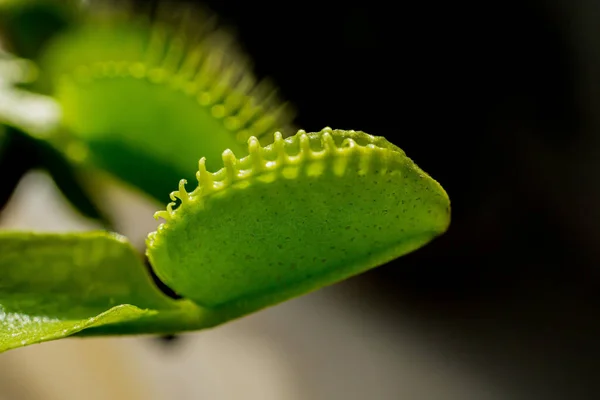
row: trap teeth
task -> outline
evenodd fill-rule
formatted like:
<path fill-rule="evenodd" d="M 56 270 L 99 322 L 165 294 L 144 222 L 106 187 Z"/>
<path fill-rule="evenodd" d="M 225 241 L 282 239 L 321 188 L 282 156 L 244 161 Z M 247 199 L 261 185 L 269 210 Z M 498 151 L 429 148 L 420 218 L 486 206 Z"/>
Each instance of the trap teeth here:
<path fill-rule="evenodd" d="M 249 156 L 251 159 L 253 169 L 257 172 L 263 171 L 263 164 L 262 149 L 258 140 L 256 137 L 252 136 L 248 141 L 248 148 Z"/>
<path fill-rule="evenodd" d="M 310 145 L 310 139 L 307 134 L 303 132 L 304 133 L 301 133 L 299 138 L 300 148 L 300 153 L 304 155 L 304 156 L 308 156 L 312 153 Z"/>
<path fill-rule="evenodd" d="M 327 132 L 325 132 L 321 137 L 321 142 L 323 147 L 327 152 L 331 152 L 336 149 L 335 141 L 334 140 L 331 134 Z"/>
<path fill-rule="evenodd" d="M 222 157 L 223 162 L 226 175 L 226 182 L 231 183 L 234 179 L 237 172 L 236 164 L 237 160 L 234 154 L 231 150 L 228 149 L 223 152 Z"/>
<path fill-rule="evenodd" d="M 154 213 L 153 217 L 157 220 L 160 218 L 161 218 L 168 221 L 169 220 L 171 216 L 169 212 L 165 210 L 161 210 Z M 153 239 L 156 235 L 156 234 L 157 233 L 153 232 L 154 234 L 152 237 Z"/>
<path fill-rule="evenodd" d="M 349 138 L 346 138 L 342 143 L 342 148 L 348 148 L 352 149 L 356 148 L 357 144 L 356 143 L 353 139 Z"/>
<path fill-rule="evenodd" d="M 255 155 L 255 154 L 259 153 L 260 149 L 260 144 L 258 140 L 255 136 L 251 136 L 248 140 L 248 146 L 249 154 Z"/>
<path fill-rule="evenodd" d="M 212 187 L 214 182 L 213 175 L 207 171 L 206 166 L 206 158 L 202 157 L 199 161 L 199 169 L 196 175 L 199 185 L 200 186 L 206 188 Z"/>
<path fill-rule="evenodd" d="M 280 162 L 286 157 L 285 146 L 284 140 L 282 135 L 281 132 L 276 132 L 274 135 L 274 142 L 272 146 L 273 150 L 274 150 L 277 156 L 277 160 Z"/>
<path fill-rule="evenodd" d="M 264 176 L 264 182 L 273 182 L 280 176 L 290 179 L 296 179 L 300 175 L 315 177 L 328 170 L 340 178 L 357 166 L 356 173 L 361 176 L 376 171 L 384 175 L 388 170 L 388 163 L 392 162 L 393 155 L 389 153 L 388 148 L 371 143 L 374 137 L 361 132 L 334 130 L 326 128 L 320 132 L 308 133 L 303 130 L 298 130 L 296 135 L 285 138 L 279 130 L 273 134 L 273 140 L 271 144 L 263 147 L 256 136 L 250 136 L 247 140 L 247 156 L 239 159 L 230 148 L 221 153 L 223 168 L 214 172 L 209 172 L 206 165 L 206 157 L 202 157 L 198 162 L 198 169 L 196 176 L 199 188 L 189 193 L 185 190 L 186 180 L 180 180 L 178 190 L 171 193 L 170 197 L 173 202 L 167 206 L 167 213 L 160 216 L 174 216 L 179 209 L 174 207 L 178 199 L 184 204 L 193 201 L 206 206 L 205 196 L 218 191 L 225 190 L 235 183 L 237 188 L 245 188 L 252 185 L 252 181 L 236 184 L 237 182 L 261 176 L 266 172 L 270 173 Z M 293 165 L 297 168 L 286 168 Z"/>
<path fill-rule="evenodd" d="M 186 203 L 190 201 L 189 195 L 186 190 L 185 188 L 185 184 L 187 184 L 187 180 L 183 179 L 181 179 L 179 183 L 178 197 L 179 197 L 182 202 L 182 203 Z"/>

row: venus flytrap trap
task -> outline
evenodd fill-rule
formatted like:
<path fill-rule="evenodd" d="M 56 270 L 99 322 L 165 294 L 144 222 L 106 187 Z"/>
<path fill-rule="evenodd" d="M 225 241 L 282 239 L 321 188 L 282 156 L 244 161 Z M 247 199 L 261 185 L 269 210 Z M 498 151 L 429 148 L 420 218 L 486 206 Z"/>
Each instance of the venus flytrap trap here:
<path fill-rule="evenodd" d="M 171 202 L 155 216 L 163 221 L 147 240 L 147 256 L 156 275 L 183 299 L 173 300 L 154 286 L 139 256 L 125 238 L 115 233 L 45 234 L 0 231 L 0 351 L 70 336 L 145 334 L 166 334 L 210 328 L 351 277 L 422 247 L 447 229 L 450 219 L 449 199 L 443 188 L 387 139 L 360 132 L 328 129 L 310 133 L 301 131 L 290 137 L 293 115 L 268 85 L 255 79 L 244 56 L 202 17 L 194 24 L 185 15 L 164 13 L 156 22 L 128 13 L 112 12 L 78 18 L 43 51 L 40 63 L 39 100 L 56 108 L 41 131 L 35 129 L 40 120 L 21 118 L 23 101 L 0 102 L 0 123 L 13 124 L 39 141 L 50 143 L 69 158 L 73 165 L 107 172 L 161 201 L 179 180 L 178 190 L 171 192 Z M 14 89 L 14 84 L 0 85 L 0 97 Z M 196 29 L 199 20 L 208 27 Z"/>
<path fill-rule="evenodd" d="M 446 230 L 449 220 L 449 201 L 441 186 L 422 171 L 398 148 L 382 138 L 359 132 L 327 129 L 310 134 L 301 131 L 286 140 L 276 132 L 273 144 L 262 148 L 254 136 L 248 141 L 249 155 L 238 160 L 229 149 L 223 153 L 223 168 L 213 174 L 207 171 L 205 158 L 200 159 L 197 188 L 188 193 L 183 180 L 171 197 L 181 199 L 181 205 L 173 210 L 174 203 L 155 215 L 167 221 L 148 237 L 148 255 L 157 275 L 175 291 L 203 306 L 211 308 L 264 307 L 341 280 L 396 258 L 423 245 Z"/>

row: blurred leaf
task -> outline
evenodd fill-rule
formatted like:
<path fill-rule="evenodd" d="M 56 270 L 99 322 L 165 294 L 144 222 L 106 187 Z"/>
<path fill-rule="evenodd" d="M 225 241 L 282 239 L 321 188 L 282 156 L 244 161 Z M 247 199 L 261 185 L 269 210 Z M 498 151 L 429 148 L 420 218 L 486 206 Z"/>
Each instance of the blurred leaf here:
<path fill-rule="evenodd" d="M 92 199 L 81 176 L 74 165 L 69 162 L 62 153 L 43 140 L 32 137 L 15 128 L 7 127 L 5 133 L 7 138 L 5 150 L 0 153 L 0 170 L 3 178 L 0 184 L 0 208 L 5 205 L 23 175 L 32 169 L 39 168 L 48 172 L 60 191 L 76 210 L 86 217 L 99 221 L 107 228 L 112 228 L 112 223 L 108 217 L 96 204 Z"/>
<path fill-rule="evenodd" d="M 8 45 L 11 51 L 23 57 L 35 59 L 48 40 L 74 22 L 81 0 L 0 0 L 0 24 L 4 38 L 8 40 Z"/>
<path fill-rule="evenodd" d="M 32 61 L 18 57 L 5 51 L 0 50 L 0 86 L 8 86 L 21 83 L 29 83 L 36 79 L 38 74 L 37 68 Z"/>
<path fill-rule="evenodd" d="M 80 140 L 85 162 L 108 171 L 164 203 L 168 198 L 169 188 L 183 177 L 191 181 L 199 159 L 205 155 L 216 168 L 224 150 L 229 148 L 241 157 L 247 150 L 246 141 L 253 135 L 268 141 L 275 130 L 289 129 L 293 116 L 286 106 L 277 100 L 274 90 L 265 82 L 259 83 L 251 72 L 249 63 L 229 36 L 214 29 L 211 20 L 187 9 L 181 9 L 171 3 L 166 2 L 156 21 L 117 10 L 90 15 L 86 21 L 61 35 L 49 45 L 42 62 L 43 70 L 54 84 L 53 92 L 62 107 L 64 125 L 73 136 Z"/>
<path fill-rule="evenodd" d="M 9 53 L 0 51 L 0 123 L 7 123 L 18 126 L 25 126 L 35 132 L 39 132 L 43 129 L 35 114 L 35 108 L 28 109 L 33 103 L 25 99 L 23 104 L 18 94 L 22 90 L 15 88 L 17 84 L 30 82 L 36 78 L 37 70 L 29 60 L 20 59 Z M 4 209 L 17 185 L 25 173 L 36 166 L 36 156 L 26 145 L 27 140 L 22 136 L 14 134 L 13 128 L 0 125 L 0 171 L 2 171 L 2 179 L 0 183 L 0 213 Z"/>
<path fill-rule="evenodd" d="M 52 98 L 17 88 L 13 85 L 20 83 L 33 81 L 37 75 L 37 69 L 30 61 L 17 58 L 7 53 L 0 53 L 0 122 L 10 125 L 5 131 L 6 141 L 5 149 L 0 155 L 0 168 L 3 172 L 3 179 L 0 186 L 0 209 L 5 205 L 22 176 L 32 168 L 43 168 L 51 175 L 59 189 L 78 211 L 85 216 L 102 221 L 106 228 L 111 227 L 108 220 L 90 198 L 83 186 L 82 181 L 71 162 L 47 141 L 59 133 L 60 107 Z"/>
<path fill-rule="evenodd" d="M 58 129 L 61 117 L 60 106 L 53 98 L 19 88 L 18 84 L 33 82 L 37 77 L 38 70 L 34 63 L 28 60 L 18 58 L 9 53 L 0 52 L 0 122 L 20 129 L 38 137 L 47 137 Z"/>
<path fill-rule="evenodd" d="M 113 225 L 108 217 L 95 203 L 88 192 L 84 179 L 78 171 L 76 166 L 72 164 L 65 158 L 63 154 L 47 143 L 43 141 L 38 141 L 38 147 L 40 167 L 47 171 L 51 176 L 60 191 L 65 197 L 82 215 L 102 222 L 103 226 L 108 229 L 112 229 Z"/>
<path fill-rule="evenodd" d="M 93 232 L 82 234 L 40 234 L 0 231 L 0 352 L 31 344 L 65 337 L 88 330 L 87 334 L 168 333 L 199 327 L 211 320 L 200 309 L 189 302 L 172 300 L 163 295 L 152 284 L 138 256 L 130 245 L 120 236 L 104 232 Z"/>
<path fill-rule="evenodd" d="M 38 137 L 44 137 L 57 128 L 60 121 L 60 109 L 58 105 L 52 98 L 23 90 L 14 88 L 0 87 L 0 122 L 18 128 Z"/>

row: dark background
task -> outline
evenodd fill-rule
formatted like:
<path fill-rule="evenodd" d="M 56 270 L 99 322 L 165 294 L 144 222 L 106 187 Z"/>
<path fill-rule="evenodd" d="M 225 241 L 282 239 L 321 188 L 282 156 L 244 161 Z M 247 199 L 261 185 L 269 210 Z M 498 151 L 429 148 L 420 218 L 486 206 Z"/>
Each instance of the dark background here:
<path fill-rule="evenodd" d="M 514 391 L 514 398 L 597 398 L 596 384 L 600 367 L 599 223 L 600 117 L 600 2 L 588 1 L 392 2 L 374 1 L 349 3 L 319 2 L 241 2 L 219 0 L 202 2 L 216 12 L 225 24 L 235 28 L 244 47 L 253 57 L 258 75 L 272 77 L 298 111 L 298 126 L 309 131 L 326 127 L 361 130 L 389 138 L 445 187 L 453 203 L 453 221 L 449 232 L 427 247 L 355 279 L 349 289 L 387 310 L 391 319 L 400 310 L 414 316 L 412 323 L 422 324 L 439 350 L 476 368 L 480 373 Z"/>

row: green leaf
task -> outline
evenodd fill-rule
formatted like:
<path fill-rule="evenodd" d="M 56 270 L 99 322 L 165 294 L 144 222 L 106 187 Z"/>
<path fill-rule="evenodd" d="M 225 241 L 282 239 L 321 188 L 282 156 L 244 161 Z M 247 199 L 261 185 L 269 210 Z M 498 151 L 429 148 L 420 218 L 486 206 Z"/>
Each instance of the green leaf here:
<path fill-rule="evenodd" d="M 157 275 L 173 290 L 205 307 L 231 315 L 248 313 L 332 284 L 380 265 L 422 247 L 447 229 L 450 221 L 450 202 L 444 189 L 410 160 L 403 151 L 383 138 L 361 132 L 326 129 L 320 132 L 307 134 L 303 131 L 287 139 L 276 133 L 274 143 L 262 148 L 256 138 L 250 138 L 247 158 L 237 159 L 230 150 L 223 153 L 224 168 L 214 173 L 208 172 L 202 158 L 198 175 L 198 187 L 188 194 L 183 179 L 171 198 L 181 200 L 181 205 L 174 209 L 175 203 L 155 215 L 166 220 L 148 239 L 148 255 Z"/>
<path fill-rule="evenodd" d="M 37 69 L 32 62 L 17 58 L 8 53 L 0 53 L 0 122 L 8 125 L 3 133 L 4 148 L 0 149 L 0 168 L 5 174 L 0 194 L 0 210 L 7 201 L 22 176 L 32 168 L 43 168 L 50 174 L 60 190 L 76 209 L 85 216 L 101 221 L 107 229 L 111 226 L 110 221 L 92 200 L 85 189 L 79 173 L 75 169 L 78 160 L 70 155 L 73 151 L 72 142 L 65 146 L 66 153 L 59 152 L 54 146 L 60 138 L 60 107 L 52 98 L 34 93 L 18 88 L 16 84 L 33 82 L 37 75 Z"/>
<path fill-rule="evenodd" d="M 166 200 L 170 182 L 183 178 L 192 179 L 199 158 L 205 156 L 215 161 L 224 149 L 230 148 L 241 155 L 246 149 L 245 143 L 251 135 L 261 138 L 277 130 L 287 130 L 293 117 L 285 104 L 280 103 L 271 87 L 266 82 L 258 82 L 251 72 L 249 63 L 225 34 L 214 30 L 208 20 L 188 10 L 166 22 L 166 16 L 150 22 L 142 16 L 121 14 L 117 11 L 96 14 L 51 42 L 43 58 L 42 69 L 53 84 L 53 93 L 62 107 L 64 125 L 81 144 L 83 160 L 113 174 L 161 201 Z M 177 7 L 168 2 L 172 13 L 178 12 Z"/>
<path fill-rule="evenodd" d="M 211 324 L 210 315 L 187 301 L 175 301 L 166 297 L 154 287 L 138 255 L 126 241 L 118 235 L 104 232 L 93 232 L 82 234 L 41 234 L 0 231 L 0 352 L 18 347 L 78 334 L 170 333 Z"/>

